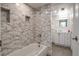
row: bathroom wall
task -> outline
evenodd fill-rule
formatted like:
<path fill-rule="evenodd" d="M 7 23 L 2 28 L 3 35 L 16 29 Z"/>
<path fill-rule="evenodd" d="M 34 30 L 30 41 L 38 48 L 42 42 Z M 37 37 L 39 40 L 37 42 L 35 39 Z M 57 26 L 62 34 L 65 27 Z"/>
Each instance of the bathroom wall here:
<path fill-rule="evenodd" d="M 51 15 L 50 10 L 51 12 L 50 5 L 45 5 L 47 6 L 44 6 L 40 9 L 38 10 L 40 11 L 36 11 L 35 18 L 35 22 L 34 20 L 35 26 L 34 24 L 35 28 L 34 27 L 35 31 L 34 29 L 35 33 L 35 41 L 37 42 L 41 42 L 41 44 L 43 44 L 47 46 L 48 46 L 48 55 L 50 55 L 52 54 L 52 50 L 51 52 L 50 49 L 51 47 L 52 49 L 51 45 L 52 41 L 51 40 L 51 16 L 50 18 Z M 41 38 L 40 36 L 41 34 Z M 49 53 L 50 51 L 50 54 Z"/>
<path fill-rule="evenodd" d="M 62 4 L 58 4 L 52 5 L 51 3 L 52 15 L 52 19 L 51 20 L 52 24 L 51 22 L 52 29 L 56 30 L 58 32 L 63 32 L 67 33 L 69 29 L 71 32 L 72 30 L 72 24 L 73 12 L 73 4 L 63 3 Z M 67 27 L 64 28 L 59 26 L 59 20 L 61 20 L 62 19 L 68 19 L 68 20 L 67 24 L 68 22 Z M 64 8 L 64 10 L 65 12 L 65 9 L 66 9 L 68 13 L 67 17 L 61 18 L 58 17 L 62 14 L 58 14 L 60 12 L 61 8 Z M 64 12 L 63 12 L 63 14 L 66 13 Z M 65 14 L 65 16 L 66 16 L 66 15 Z M 56 23 L 57 23 L 57 24 L 56 25 Z M 63 15 L 62 15 L 62 16 L 63 16 Z"/>
<path fill-rule="evenodd" d="M 62 35 L 64 34 L 61 34 L 61 37 L 58 36 L 60 35 L 57 33 L 64 33 L 63 32 L 67 33 L 68 29 L 72 30 L 72 15 L 70 15 L 68 23 L 69 26 L 68 27 L 64 29 L 59 27 L 58 24 L 59 24 L 58 21 L 60 19 L 56 18 L 59 16 L 56 15 L 59 9 L 63 8 L 62 7 L 66 8 L 70 10 L 71 13 L 72 11 L 72 4 L 52 4 L 46 5 L 41 8 L 37 11 L 33 11 L 33 9 L 32 9 L 28 6 L 24 4 L 19 4 L 21 5 L 15 4 L 1 4 L 1 8 L 2 7 L 9 9 L 10 9 L 10 23 L 8 24 L 6 24 L 7 29 L 4 29 L 7 31 L 4 33 L 3 34 L 1 29 L 1 39 L 3 44 L 2 45 L 2 55 L 6 55 L 10 53 L 15 50 L 22 48 L 27 45 L 33 42 L 41 42 L 41 44 L 43 44 L 47 46 L 48 46 L 48 54 L 51 55 L 52 55 L 52 53 L 51 49 L 52 49 L 51 45 L 52 45 L 51 43 L 53 42 L 57 44 L 65 43 L 68 44 L 67 42 L 71 43 L 69 42 L 71 41 L 66 40 L 68 41 L 63 41 L 62 39 Z M 29 21 L 25 21 L 25 16 L 29 16 L 31 17 Z M 65 38 L 67 37 L 65 34 Z M 3 28 L 3 26 L 0 27 Z M 60 39 L 59 41 L 59 37 L 60 38 Z M 0 20 L 1 22 L 1 18 Z"/>
<path fill-rule="evenodd" d="M 15 50 L 22 48 L 25 46 L 26 46 L 31 43 L 34 42 L 33 37 L 33 9 L 32 9 L 28 6 L 24 4 L 20 3 L 22 4 L 16 4 L 12 3 L 8 4 L 9 3 L 5 3 L 3 4 L 2 2 L 1 7 L 11 10 L 10 11 L 10 23 L 6 23 L 6 27 L 5 31 L 7 32 L 2 32 L 4 30 L 1 30 L 1 35 L 2 44 L 1 49 L 2 47 L 1 55 L 6 55 L 14 51 Z M 30 20 L 28 21 L 25 20 L 25 16 L 30 16 Z M 1 26 L 0 28 L 2 29 L 5 27 Z M 2 17 L 4 17 L 3 15 Z M 1 18 L 0 20 L 1 22 Z"/>
<path fill-rule="evenodd" d="M 70 4 L 66 3 L 64 4 L 57 4 L 53 5 L 51 4 L 52 13 L 51 24 L 51 38 L 54 43 L 58 45 L 67 46 L 65 47 L 70 47 L 71 41 L 71 33 L 70 33 L 67 31 L 70 30 L 70 32 L 72 32 L 72 27 L 73 21 L 72 23 L 73 15 L 73 4 Z M 59 20 L 63 19 L 64 18 L 59 18 L 59 14 L 58 16 L 59 10 L 61 10 L 61 8 L 64 8 L 64 10 L 66 9 L 68 13 L 67 16 L 69 16 L 65 18 L 68 19 L 67 22 L 67 27 L 60 27 L 59 24 Z M 64 12 L 64 13 L 65 13 L 66 12 Z"/>
<path fill-rule="evenodd" d="M 70 33 L 68 33 L 68 30 L 72 31 L 72 21 L 73 13 L 72 15 L 73 11 L 73 4 L 47 4 L 49 5 L 41 6 L 43 7 L 38 10 L 40 11 L 36 11 L 35 22 L 35 38 L 36 42 L 40 42 L 38 41 L 41 40 L 41 43 L 49 47 L 48 50 L 48 54 L 51 55 L 52 55 L 52 51 L 50 50 L 52 50 L 51 45 L 52 42 L 58 44 L 56 45 L 61 45 L 65 46 L 70 47 L 70 41 L 71 37 L 70 39 Z M 59 22 L 57 21 L 61 19 L 57 18 L 60 16 L 57 15 L 59 11 L 61 8 L 65 8 L 68 9 L 69 13 L 68 16 L 69 14 L 68 19 L 68 26 L 65 28 L 60 28 L 59 26 Z M 41 37 L 38 36 L 41 34 Z"/>
<path fill-rule="evenodd" d="M 73 4 L 68 4 L 64 3 L 66 4 L 50 4 L 43 6 L 38 12 L 37 10 L 36 18 L 36 22 L 35 22 L 37 26 L 36 27 L 36 31 L 35 29 L 36 33 L 36 37 L 35 35 L 36 39 L 40 40 L 40 39 L 43 40 L 44 38 L 44 41 L 42 41 L 45 45 L 49 45 L 50 47 L 49 41 L 51 43 L 52 42 L 57 43 L 55 44 L 60 45 L 70 47 L 70 42 L 71 36 L 70 38 L 71 34 L 71 33 L 68 33 L 68 29 L 69 30 L 72 32 L 72 26 L 73 22 L 72 24 L 73 14 Z M 68 19 L 67 23 L 67 27 L 63 28 L 64 27 L 59 27 L 59 20 L 61 20 L 59 17 L 58 12 L 59 14 L 59 10 L 61 10 L 61 8 L 67 9 L 68 11 L 68 15 L 67 19 Z M 40 38 L 39 39 L 39 34 L 41 34 L 42 37 Z M 48 36 L 45 36 L 46 35 Z"/>
<path fill-rule="evenodd" d="M 47 46 L 51 46 L 49 45 L 51 41 L 51 35 L 50 30 L 51 32 L 51 28 L 50 24 L 51 26 L 51 22 L 50 18 L 51 20 L 50 16 L 50 14 L 51 16 L 50 11 L 48 4 L 47 6 L 45 6 L 38 11 L 36 11 L 35 22 L 35 39 L 38 43 L 40 40 L 41 43 Z M 40 36 L 41 34 L 41 38 Z"/>
<path fill-rule="evenodd" d="M 60 34 L 60 33 L 68 33 L 68 30 L 70 30 L 72 32 L 72 25 L 73 23 L 72 23 L 72 18 L 73 18 L 73 4 L 67 4 L 65 3 L 65 4 L 50 4 L 42 7 L 39 11 L 36 12 L 36 20 L 35 20 L 35 27 L 37 28 L 35 30 L 37 34 L 36 34 L 36 39 L 39 38 L 39 34 L 41 34 L 42 35 L 42 38 L 40 38 L 43 40 L 45 38 L 45 39 L 49 39 L 47 37 L 51 37 L 51 38 L 56 35 L 55 34 L 57 33 L 57 35 L 56 36 L 58 35 L 58 33 Z M 59 20 L 62 20 L 58 18 L 59 16 L 58 14 L 59 13 L 59 11 L 61 8 L 67 9 L 68 10 L 68 18 L 67 19 L 68 19 L 68 22 L 67 22 L 68 24 L 67 24 L 67 27 L 63 28 L 63 27 L 59 27 Z M 49 35 L 46 36 L 46 38 L 45 38 L 45 36 L 43 36 L 43 32 L 44 32 L 44 35 L 45 35 L 47 34 L 50 33 Z M 52 37 L 50 36 L 50 34 L 52 34 Z M 45 30 L 48 30 L 48 31 L 45 31 Z M 49 40 L 50 41 L 51 39 Z M 46 32 L 48 32 L 46 33 Z M 51 32 L 53 32 L 51 33 Z M 45 32 L 44 32 L 45 31 Z M 68 34 L 67 34 L 68 35 Z M 44 37 L 44 38 L 43 37 Z M 57 38 L 57 37 L 56 37 Z"/>

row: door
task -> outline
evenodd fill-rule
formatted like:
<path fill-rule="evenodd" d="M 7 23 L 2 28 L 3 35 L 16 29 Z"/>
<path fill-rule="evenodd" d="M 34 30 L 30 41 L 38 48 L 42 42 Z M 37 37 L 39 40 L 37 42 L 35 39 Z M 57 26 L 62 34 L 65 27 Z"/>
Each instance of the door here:
<path fill-rule="evenodd" d="M 74 11 L 73 14 L 74 14 L 73 19 L 73 27 L 72 38 L 71 43 L 72 55 L 75 56 L 79 56 L 79 4 L 74 4 L 73 11 Z"/>

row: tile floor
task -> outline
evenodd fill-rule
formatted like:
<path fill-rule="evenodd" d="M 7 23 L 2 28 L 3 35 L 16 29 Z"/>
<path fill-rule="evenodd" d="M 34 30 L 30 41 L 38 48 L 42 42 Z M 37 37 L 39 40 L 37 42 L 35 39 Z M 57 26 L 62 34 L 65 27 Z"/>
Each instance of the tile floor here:
<path fill-rule="evenodd" d="M 50 49 L 50 52 L 47 53 L 51 53 L 48 55 L 52 54 L 52 56 L 72 56 L 72 52 L 70 48 L 59 46 L 54 44 L 53 43 L 52 48 L 48 48 Z"/>

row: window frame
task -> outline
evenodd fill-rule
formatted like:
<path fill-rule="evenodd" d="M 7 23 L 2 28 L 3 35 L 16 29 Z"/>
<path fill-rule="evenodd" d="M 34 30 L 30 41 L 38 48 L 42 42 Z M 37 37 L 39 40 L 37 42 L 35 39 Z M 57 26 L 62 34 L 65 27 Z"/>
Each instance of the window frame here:
<path fill-rule="evenodd" d="M 65 25 L 66 28 L 67 26 L 67 19 L 61 19 L 63 20 L 59 20 L 59 27 L 64 27 L 62 26 L 61 25 L 62 22 L 66 22 Z"/>

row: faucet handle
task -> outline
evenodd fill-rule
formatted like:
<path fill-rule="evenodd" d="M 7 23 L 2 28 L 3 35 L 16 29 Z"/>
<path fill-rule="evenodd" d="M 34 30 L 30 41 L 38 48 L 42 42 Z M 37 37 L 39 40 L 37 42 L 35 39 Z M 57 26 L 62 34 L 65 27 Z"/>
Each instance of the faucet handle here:
<path fill-rule="evenodd" d="M 78 37 L 76 36 L 73 38 L 71 39 L 78 41 Z"/>

